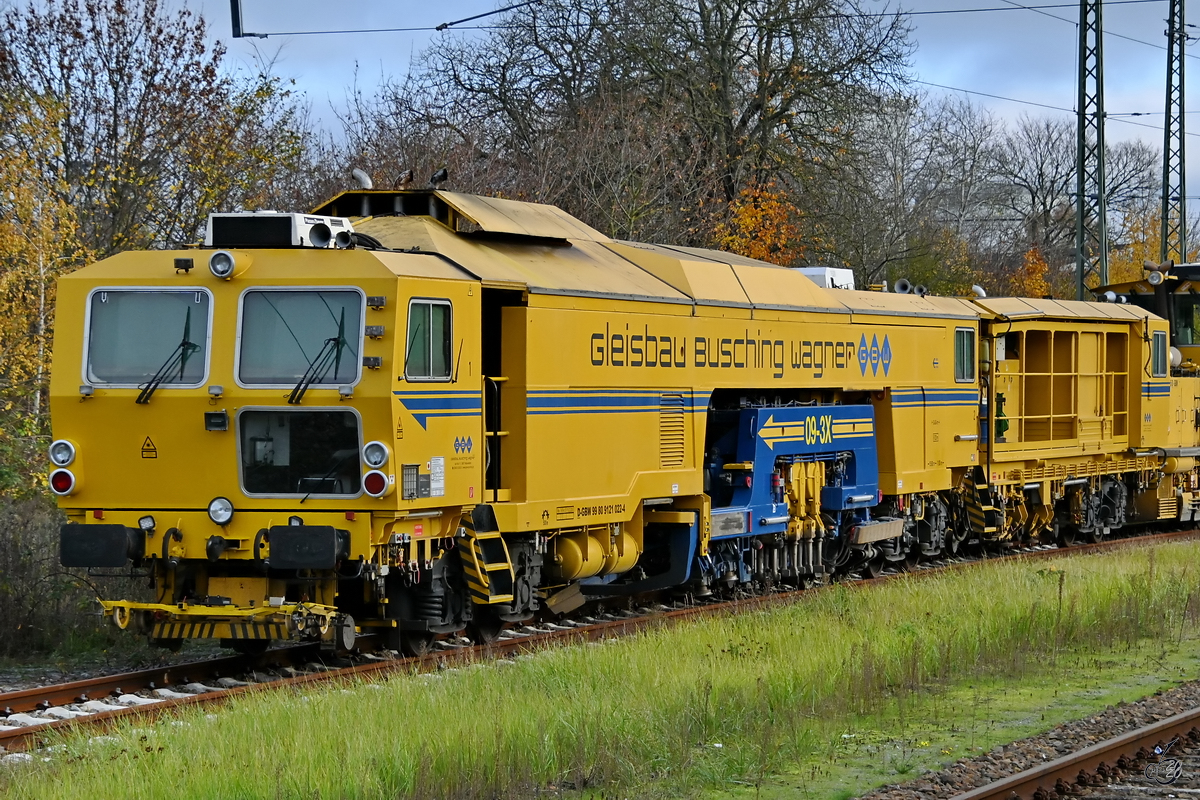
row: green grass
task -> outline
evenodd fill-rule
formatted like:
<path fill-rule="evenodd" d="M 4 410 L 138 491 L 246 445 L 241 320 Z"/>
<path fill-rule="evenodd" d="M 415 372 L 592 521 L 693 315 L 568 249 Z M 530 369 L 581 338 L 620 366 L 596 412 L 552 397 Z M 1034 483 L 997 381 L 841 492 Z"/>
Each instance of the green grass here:
<path fill-rule="evenodd" d="M 765 777 L 748 787 L 735 784 L 707 793 L 715 797 L 753 797 L 757 800 L 850 797 L 881 785 L 913 780 L 959 758 L 976 756 L 1000 745 L 1045 731 L 1059 723 L 1087 716 L 1119 702 L 1129 702 L 1197 675 L 1200 659 L 1193 639 L 1180 642 L 1145 641 L 1102 658 L 1074 653 L 1062 654 L 1052 668 L 1008 674 L 985 674 L 940 690 L 892 696 L 872 713 L 835 719 L 822 726 L 825 750 L 802 764 Z"/>
<path fill-rule="evenodd" d="M 1106 679 L 1149 674 L 1130 694 L 1196 673 L 1188 654 L 1200 610 L 1193 565 L 1200 558 L 1200 543 L 1045 563 L 979 565 L 959 572 L 868 589 L 843 585 L 779 610 L 708 620 L 608 643 L 564 648 L 501 664 L 358 683 L 303 694 L 273 690 L 240 700 L 209 716 L 200 710 L 140 730 L 126 725 L 111 734 L 111 739 L 65 738 L 49 761 L 0 772 L 0 791 L 14 797 L 478 798 L 581 795 L 599 797 L 697 796 L 800 788 L 815 797 L 832 797 L 839 785 L 844 791 L 912 777 L 940 760 L 947 762 L 1026 725 L 1047 727 L 1075 706 L 1049 703 L 1048 694 L 1056 683 L 1085 683 L 1084 691 L 1096 692 Z M 1029 701 L 1010 719 L 997 712 L 995 697 L 1025 698 L 1050 716 L 1029 720 Z M 1090 709 L 1110 696 L 1093 694 L 1083 705 Z"/>

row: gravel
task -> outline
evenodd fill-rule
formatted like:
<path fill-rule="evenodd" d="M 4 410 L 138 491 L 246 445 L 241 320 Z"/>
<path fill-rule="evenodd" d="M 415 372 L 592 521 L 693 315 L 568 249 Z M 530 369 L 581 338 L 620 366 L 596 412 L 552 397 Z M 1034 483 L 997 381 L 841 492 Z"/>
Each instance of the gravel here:
<path fill-rule="evenodd" d="M 928 800 L 951 797 L 1152 723 L 1200 706 L 1200 681 L 1192 681 L 1132 703 L 1118 703 L 1093 716 L 1060 725 L 1045 733 L 995 748 L 983 755 L 963 760 L 909 782 L 889 785 L 860 796 L 862 800 Z"/>
<path fill-rule="evenodd" d="M 177 653 L 155 648 L 130 649 L 128 653 L 103 653 L 96 657 L 77 657 L 63 662 L 22 664 L 10 662 L 0 663 L 0 694 L 136 671 L 158 666 L 166 667 L 181 663 L 205 660 L 223 655 L 230 655 L 233 651 L 224 651 L 215 643 L 190 643 Z"/>

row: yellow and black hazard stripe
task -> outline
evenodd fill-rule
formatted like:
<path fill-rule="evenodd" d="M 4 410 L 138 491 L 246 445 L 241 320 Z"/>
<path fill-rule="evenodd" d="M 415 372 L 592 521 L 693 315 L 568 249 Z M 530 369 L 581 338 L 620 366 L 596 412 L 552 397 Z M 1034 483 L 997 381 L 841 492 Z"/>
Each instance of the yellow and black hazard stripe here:
<path fill-rule="evenodd" d="M 979 535 L 997 530 L 996 510 L 992 502 L 991 491 L 981 467 L 977 466 L 965 473 L 963 479 L 963 493 L 968 519 L 972 532 Z"/>
<path fill-rule="evenodd" d="M 458 548 L 461 558 L 465 575 L 469 589 L 475 602 L 485 604 L 489 603 L 489 595 L 486 572 L 481 570 L 476 546 L 477 532 L 471 515 L 465 515 L 462 520 L 462 524 L 467 536 L 465 546 Z"/>
<path fill-rule="evenodd" d="M 473 601 L 478 604 L 491 604 L 512 601 L 513 572 L 507 549 L 499 530 L 479 530 L 479 525 L 472 515 L 464 516 L 462 523 L 467 536 L 463 545 L 459 549 L 465 576 Z"/>
<path fill-rule="evenodd" d="M 152 638 L 161 639 L 186 639 L 207 638 L 218 639 L 251 640 L 289 639 L 286 627 L 283 623 L 223 622 L 174 622 L 172 623 L 156 623 L 152 630 Z"/>

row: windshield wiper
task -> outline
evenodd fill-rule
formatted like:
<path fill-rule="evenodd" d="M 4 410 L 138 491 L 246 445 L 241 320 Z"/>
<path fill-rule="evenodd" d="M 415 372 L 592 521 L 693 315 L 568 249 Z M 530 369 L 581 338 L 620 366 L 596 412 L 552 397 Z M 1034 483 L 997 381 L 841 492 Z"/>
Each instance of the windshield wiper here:
<path fill-rule="evenodd" d="M 325 481 L 329 479 L 337 471 L 345 464 L 348 459 L 357 454 L 357 451 L 353 451 L 336 460 L 332 468 L 320 478 L 316 482 L 313 487 L 299 502 L 303 504 L 319 487 L 323 486 Z"/>
<path fill-rule="evenodd" d="M 178 367 L 180 380 L 182 380 L 188 357 L 200 349 L 199 345 L 193 343 L 189 340 L 190 332 L 190 316 L 191 310 L 189 306 L 186 310 L 182 340 L 158 369 L 149 381 L 141 387 L 141 391 L 135 401 L 138 404 L 147 404 L 156 390 L 174 371 Z"/>
<path fill-rule="evenodd" d="M 334 368 L 334 376 L 339 375 L 342 350 L 347 344 L 344 335 L 344 321 L 345 311 L 343 307 L 339 321 L 337 335 L 325 340 L 321 349 L 312 360 L 297 384 L 293 388 L 288 398 L 287 403 L 295 405 L 300 404 L 308 388 L 314 383 L 322 381 L 331 366 Z"/>
<path fill-rule="evenodd" d="M 423 322 L 418 322 L 417 326 L 410 333 L 410 343 L 405 355 L 404 373 L 407 378 L 408 372 L 408 367 L 413 351 L 416 346 L 418 341 L 421 337 L 421 334 L 424 324 Z"/>

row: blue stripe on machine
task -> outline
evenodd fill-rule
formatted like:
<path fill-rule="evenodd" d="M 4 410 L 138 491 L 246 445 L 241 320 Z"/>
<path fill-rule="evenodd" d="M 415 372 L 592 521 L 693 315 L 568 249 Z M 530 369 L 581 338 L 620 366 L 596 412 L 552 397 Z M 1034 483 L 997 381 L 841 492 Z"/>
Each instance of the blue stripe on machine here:
<path fill-rule="evenodd" d="M 912 408 L 928 406 L 973 406 L 979 403 L 979 396 L 977 390 L 949 389 L 901 389 L 892 391 L 893 408 Z"/>
<path fill-rule="evenodd" d="M 420 426 L 425 429 L 428 417 L 446 417 L 479 416 L 482 410 L 482 400 L 480 391 L 459 391 L 431 390 L 423 391 L 393 392 L 401 404 L 409 411 Z"/>
<path fill-rule="evenodd" d="M 529 390 L 526 403 L 528 415 L 624 413 L 660 412 L 662 408 L 663 395 L 675 394 L 681 396 L 683 412 L 707 412 L 709 393 L 674 390 L 668 388 L 659 390 L 631 389 L 569 389 Z"/>

